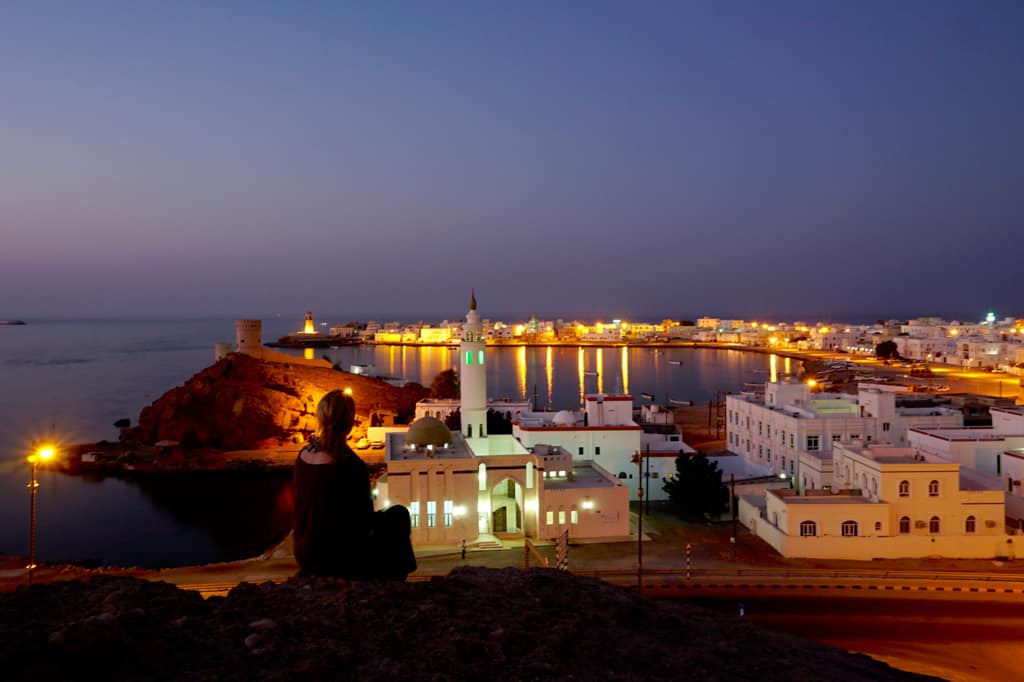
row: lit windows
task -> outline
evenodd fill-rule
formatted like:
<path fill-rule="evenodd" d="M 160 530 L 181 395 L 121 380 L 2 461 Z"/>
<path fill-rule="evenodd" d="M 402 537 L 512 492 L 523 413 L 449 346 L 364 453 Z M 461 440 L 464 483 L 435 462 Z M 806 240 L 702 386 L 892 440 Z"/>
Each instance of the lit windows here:
<path fill-rule="evenodd" d="M 478 364 L 480 365 L 484 365 L 484 350 L 479 350 L 478 353 Z"/>
<path fill-rule="evenodd" d="M 409 506 L 410 518 L 411 527 L 415 528 L 419 526 L 420 510 L 420 505 L 419 501 L 411 501 Z"/>
<path fill-rule="evenodd" d="M 851 520 L 847 520 L 842 523 L 841 530 L 842 536 L 847 537 L 854 537 L 858 535 L 858 522 Z"/>
<path fill-rule="evenodd" d="M 579 523 L 578 522 L 578 511 L 574 509 L 570 511 L 570 523 L 574 525 Z"/>
<path fill-rule="evenodd" d="M 454 508 L 452 500 L 444 500 L 443 505 L 444 514 L 443 515 L 443 522 L 444 526 L 449 527 L 453 525 L 453 512 Z"/>
<path fill-rule="evenodd" d="M 466 364 L 468 365 L 472 365 L 473 363 L 473 353 L 470 349 L 470 351 L 466 351 Z"/>
<path fill-rule="evenodd" d="M 548 510 L 547 512 L 546 510 L 546 524 L 551 525 L 554 523 L 554 513 L 552 510 Z"/>
<path fill-rule="evenodd" d="M 566 522 L 566 515 L 564 510 L 559 510 L 558 515 L 558 523 L 563 526 Z"/>
<path fill-rule="evenodd" d="M 427 527 L 432 527 L 436 526 L 436 501 L 427 501 Z"/>

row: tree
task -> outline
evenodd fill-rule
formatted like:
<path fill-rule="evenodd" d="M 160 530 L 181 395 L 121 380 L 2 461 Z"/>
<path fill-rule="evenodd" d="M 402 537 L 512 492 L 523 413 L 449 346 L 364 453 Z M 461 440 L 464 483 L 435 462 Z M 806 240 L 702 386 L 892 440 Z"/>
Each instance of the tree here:
<path fill-rule="evenodd" d="M 454 369 L 446 369 L 439 373 L 434 379 L 431 384 L 430 391 L 430 398 L 435 399 L 453 399 L 459 397 L 459 388 L 458 375 Z"/>
<path fill-rule="evenodd" d="M 876 357 L 880 359 L 899 359 L 899 354 L 897 345 L 893 340 L 888 340 L 877 344 L 875 351 Z"/>
<path fill-rule="evenodd" d="M 507 416 L 504 412 L 497 411 L 492 409 L 488 409 L 487 414 L 487 435 L 512 434 L 512 423 L 511 418 Z"/>
<path fill-rule="evenodd" d="M 711 461 L 703 454 L 692 456 L 682 453 L 676 460 L 677 474 L 663 481 L 663 489 L 668 493 L 670 500 L 680 516 L 687 517 L 701 517 L 707 515 L 717 516 L 728 508 L 729 493 L 722 480 L 722 473 L 717 464 Z"/>
<path fill-rule="evenodd" d="M 446 416 L 444 420 L 445 425 L 452 431 L 455 432 L 461 431 L 461 410 L 458 408 Z"/>

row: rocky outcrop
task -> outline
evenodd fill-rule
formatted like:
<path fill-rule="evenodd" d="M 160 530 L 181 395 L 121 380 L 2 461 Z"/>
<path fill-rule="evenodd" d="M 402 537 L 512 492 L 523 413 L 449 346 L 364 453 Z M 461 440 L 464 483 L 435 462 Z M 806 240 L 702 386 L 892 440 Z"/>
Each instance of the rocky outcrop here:
<path fill-rule="evenodd" d="M 357 404 L 357 413 L 364 426 L 375 409 L 412 416 L 417 401 L 427 396 L 428 390 L 416 383 L 399 388 L 378 380 L 333 369 L 259 360 L 243 354 L 230 354 L 191 378 L 184 385 L 170 390 L 141 412 L 137 427 L 122 430 L 122 441 L 153 444 L 163 441 L 176 441 L 186 448 L 203 448 L 238 450 L 271 448 L 298 441 L 316 427 L 315 411 L 318 400 L 329 390 L 351 388 Z"/>
<path fill-rule="evenodd" d="M 759 682 L 815 680 L 872 681 L 933 679 L 902 672 L 862 655 L 853 655 L 810 641 L 766 631 L 741 620 L 685 604 L 651 601 L 627 589 L 549 569 L 501 570 L 466 567 L 429 582 L 403 583 L 326 581 L 297 578 L 284 584 L 240 585 L 226 597 L 207 600 L 166 583 L 108 577 L 35 586 L 0 595 L 0 659 L 4 660 L 3 679 L 202 680 L 300 679 L 405 680 L 755 680 Z"/>

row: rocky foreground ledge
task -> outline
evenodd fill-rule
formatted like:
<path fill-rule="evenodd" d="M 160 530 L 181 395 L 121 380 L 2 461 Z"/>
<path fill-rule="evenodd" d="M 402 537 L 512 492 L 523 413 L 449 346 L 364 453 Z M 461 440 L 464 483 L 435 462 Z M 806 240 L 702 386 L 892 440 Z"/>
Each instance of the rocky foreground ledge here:
<path fill-rule="evenodd" d="M 281 585 L 239 585 L 225 598 L 202 600 L 198 594 L 166 584 L 112 576 L 26 587 L 0 595 L 0 651 L 4 679 L 207 680 L 242 679 L 471 680 L 495 679 L 624 680 L 910 680 L 931 679 L 899 671 L 867 657 L 847 653 L 806 640 L 765 631 L 743 621 L 684 604 L 651 601 L 620 587 L 551 570 L 500 570 L 465 567 L 444 578 L 418 583 L 350 583 L 297 579 Z"/>

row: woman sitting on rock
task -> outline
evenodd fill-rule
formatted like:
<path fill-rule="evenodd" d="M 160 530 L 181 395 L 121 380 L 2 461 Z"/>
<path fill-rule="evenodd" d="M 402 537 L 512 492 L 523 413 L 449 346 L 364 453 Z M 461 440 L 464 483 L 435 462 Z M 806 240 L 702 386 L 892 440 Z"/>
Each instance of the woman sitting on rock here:
<path fill-rule="evenodd" d="M 336 389 L 324 396 L 317 406 L 318 434 L 299 454 L 294 466 L 294 555 L 300 567 L 300 575 L 328 576 L 349 579 L 381 579 L 402 580 L 417 567 L 410 539 L 410 517 L 405 507 L 396 505 L 383 512 L 374 512 L 368 472 L 364 463 L 346 443 L 355 419 L 355 404 L 351 397 Z"/>

